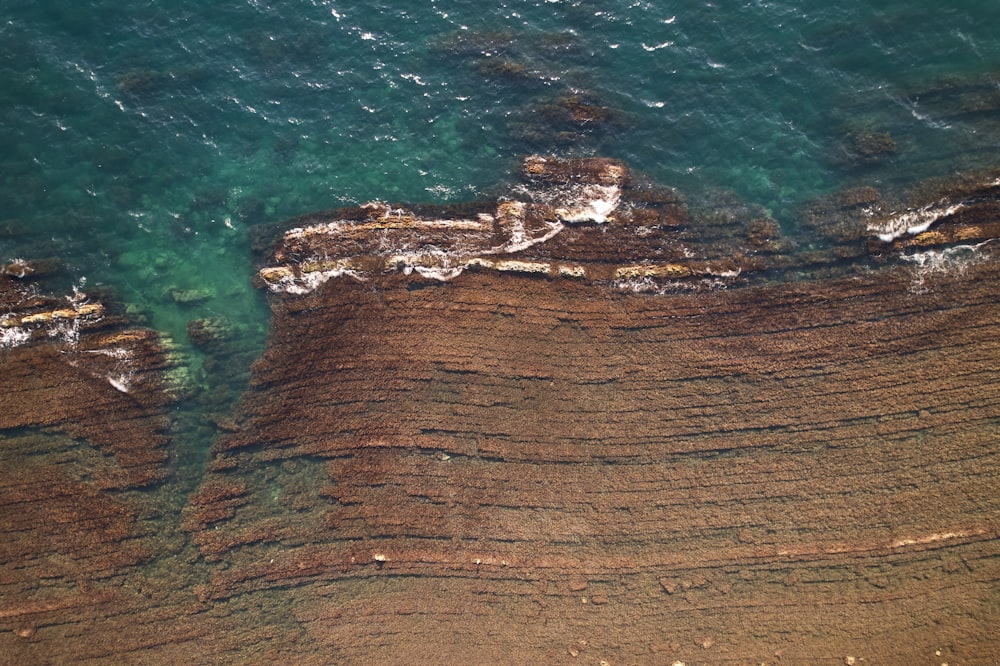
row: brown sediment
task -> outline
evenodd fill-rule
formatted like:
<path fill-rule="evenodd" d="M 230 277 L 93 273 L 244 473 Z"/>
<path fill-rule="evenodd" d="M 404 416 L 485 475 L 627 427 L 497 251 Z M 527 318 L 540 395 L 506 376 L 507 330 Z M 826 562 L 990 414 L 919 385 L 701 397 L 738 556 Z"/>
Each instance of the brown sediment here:
<path fill-rule="evenodd" d="M 818 246 L 804 252 L 759 210 L 705 221 L 668 190 L 645 183 L 618 161 L 526 159 L 522 183 L 504 200 L 455 209 L 378 204 L 300 219 L 277 242 L 257 281 L 275 294 L 273 331 L 242 404 L 216 443 L 203 480 L 180 516 L 198 554 L 181 551 L 129 576 L 120 573 L 150 557 L 148 508 L 59 475 L 74 467 L 24 467 L 6 486 L 63 487 L 120 519 L 90 522 L 48 499 L 99 578 L 119 571 L 123 587 L 86 583 L 3 599 L 0 650 L 26 664 L 48 649 L 97 661 L 351 663 L 991 663 L 1000 657 L 994 633 L 1000 564 L 1000 504 L 996 491 L 1000 429 L 1000 272 L 995 175 L 927 187 L 897 205 L 873 189 L 854 190 L 811 205 L 804 220 Z M 71 450 L 81 471 L 109 463 L 75 441 L 50 438 L 3 451 Z M 28 516 L 5 526 L 5 534 L 32 534 Z M 94 636 L 83 638 L 81 625 L 97 615 Z"/>

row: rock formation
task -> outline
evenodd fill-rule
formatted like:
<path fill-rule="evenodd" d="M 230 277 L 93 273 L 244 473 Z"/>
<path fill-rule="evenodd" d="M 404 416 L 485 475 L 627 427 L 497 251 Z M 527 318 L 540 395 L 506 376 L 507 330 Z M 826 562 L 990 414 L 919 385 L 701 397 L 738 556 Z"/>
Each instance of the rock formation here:
<path fill-rule="evenodd" d="M 699 228 L 675 194 L 639 182 L 623 165 L 607 160 L 563 161 L 531 157 L 511 198 L 473 210 L 415 209 L 379 204 L 296 220 L 280 239 L 258 280 L 276 294 L 274 330 L 239 414 L 240 429 L 219 439 L 205 482 L 186 510 L 185 523 L 206 559 L 225 563 L 199 591 L 206 600 L 281 596 L 311 642 L 341 661 L 547 662 L 708 663 L 813 662 L 850 656 L 881 663 L 951 658 L 969 662 L 998 654 L 988 628 L 998 573 L 996 476 L 1000 399 L 997 235 L 1000 183 L 984 175 L 897 210 L 875 197 L 844 198 L 811 208 L 810 225 L 837 229 L 824 253 L 793 253 L 774 224 L 760 219 L 716 229 Z"/>
<path fill-rule="evenodd" d="M 6 271 L 0 282 L 0 441 L 0 617 L 4 630 L 0 648 L 0 663 L 63 663 L 79 652 L 79 637 L 106 615 L 114 615 L 144 599 L 121 587 L 124 574 L 159 556 L 155 536 L 166 509 L 144 497 L 144 489 L 157 486 L 168 476 L 167 410 L 177 383 L 170 376 L 175 364 L 162 340 L 151 330 L 132 328 L 106 304 L 78 291 L 64 298 L 40 295 L 37 286 L 21 278 L 37 273 L 27 261 L 22 271 Z"/>
<path fill-rule="evenodd" d="M 31 511 L 6 511 L 1 653 L 26 664 L 65 654 L 96 661 L 278 663 L 989 663 L 1000 658 L 995 634 L 1000 521 L 995 479 L 1000 468 L 1000 182 L 995 173 L 924 185 L 899 203 L 870 187 L 841 193 L 805 207 L 798 238 L 762 214 L 720 211 L 711 219 L 692 214 L 678 194 L 644 180 L 613 159 L 562 160 L 526 158 L 520 183 L 502 200 L 447 207 L 374 204 L 292 220 L 276 238 L 256 281 L 272 295 L 274 328 L 246 395 L 214 447 L 202 480 L 179 513 L 181 532 L 153 539 L 151 525 L 176 525 L 163 475 L 163 359 L 148 333 L 103 330 L 104 305 L 77 300 L 43 304 L 9 296 L 3 321 L 5 401 L 3 502 Z M 144 361 L 119 377 L 113 353 L 122 339 L 148 340 Z M 134 502 L 143 483 L 159 488 L 147 505 Z M 60 590 L 27 582 L 55 574 Z M 66 534 L 30 523 L 74 524 Z M 54 462 L 32 462 L 40 450 Z"/>

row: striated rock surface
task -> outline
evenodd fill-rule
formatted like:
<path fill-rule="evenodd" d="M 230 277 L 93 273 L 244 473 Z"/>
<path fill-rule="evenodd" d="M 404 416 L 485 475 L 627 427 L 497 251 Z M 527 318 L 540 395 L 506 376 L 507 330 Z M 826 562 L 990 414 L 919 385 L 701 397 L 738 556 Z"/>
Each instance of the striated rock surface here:
<path fill-rule="evenodd" d="M 85 439 L 109 457 L 109 466 L 94 479 L 103 487 L 120 489 L 143 486 L 163 479 L 166 473 L 166 431 L 168 424 L 164 408 L 172 399 L 170 390 L 179 388 L 168 376 L 174 364 L 164 343 L 153 331 L 128 327 L 123 317 L 79 290 L 62 298 L 40 295 L 36 286 L 0 275 L 0 352 L 4 368 L 0 376 L 0 431 L 58 431 L 74 438 Z"/>
<path fill-rule="evenodd" d="M 259 273 L 259 284 L 275 293 L 273 333 L 236 420 L 216 444 L 206 477 L 184 511 L 183 522 L 210 568 L 198 598 L 211 608 L 259 607 L 263 617 L 282 616 L 298 642 L 298 657 L 353 663 L 837 663 L 989 663 L 1000 658 L 994 632 L 1000 563 L 1000 505 L 996 491 L 1000 429 L 1000 228 L 1000 187 L 994 173 L 924 187 L 897 205 L 873 189 L 851 191 L 808 207 L 802 221 L 817 246 L 800 249 L 767 217 L 698 219 L 673 192 L 647 184 L 613 160 L 564 161 L 534 157 L 525 160 L 522 184 L 506 200 L 451 209 L 377 204 L 294 220 Z"/>
<path fill-rule="evenodd" d="M 237 413 L 208 415 L 221 433 L 203 471 L 190 452 L 171 461 L 167 414 L 179 386 L 168 346 L 151 331 L 129 327 L 108 301 L 87 295 L 43 296 L 25 278 L 44 274 L 44 265 L 11 260 L 0 274 L 0 664 L 92 663 L 497 664 L 997 663 L 996 596 L 1000 574 L 1000 369 L 1000 183 L 995 172 L 924 184 L 900 198 L 866 186 L 806 205 L 795 233 L 787 234 L 764 212 L 721 195 L 700 210 L 614 161 L 530 157 L 507 198 L 452 207 L 375 204 L 296 219 L 277 237 L 256 281 L 273 296 L 274 330 Z M 192 320 L 188 336 L 207 350 L 230 334 L 222 319 Z M 185 479 L 205 472 L 192 493 Z"/>
<path fill-rule="evenodd" d="M 68 663 L 88 655 L 82 647 L 97 635 L 95 649 L 114 652 L 114 635 L 136 620 L 129 613 L 148 599 L 126 583 L 138 567 L 161 554 L 157 532 L 164 531 L 165 508 L 148 494 L 168 477 L 167 410 L 177 383 L 169 376 L 175 365 L 163 341 L 151 330 L 132 328 L 104 302 L 78 291 L 65 297 L 41 296 L 36 285 L 18 278 L 38 273 L 26 262 L 20 262 L 26 269 L 0 277 L 0 455 L 0 663 Z"/>

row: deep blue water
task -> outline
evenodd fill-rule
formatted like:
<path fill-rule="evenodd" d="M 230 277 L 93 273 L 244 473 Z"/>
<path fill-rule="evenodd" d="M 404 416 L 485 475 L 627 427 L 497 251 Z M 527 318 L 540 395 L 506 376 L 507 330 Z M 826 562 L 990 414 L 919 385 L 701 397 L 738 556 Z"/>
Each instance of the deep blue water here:
<path fill-rule="evenodd" d="M 260 349 L 268 322 L 262 296 L 251 289 L 250 227 L 314 210 L 370 200 L 452 202 L 486 194 L 509 178 L 519 157 L 530 152 L 612 156 L 697 200 L 723 188 L 765 208 L 793 229 L 796 206 L 812 197 L 863 181 L 893 188 L 995 161 L 1000 135 L 996 98 L 1000 93 L 1000 3 L 965 0 L 712 2 L 574 1 L 537 0 L 496 4 L 442 0 L 149 2 L 5 0 L 0 36 L 0 259 L 60 257 L 71 267 L 64 284 L 114 285 L 132 308 L 184 346 L 186 321 L 203 316 L 227 316 L 247 350 Z M 844 157 L 851 137 L 867 133 L 891 136 L 896 153 L 870 163 Z M 559 115 L 568 98 L 609 110 L 601 122 L 572 125 Z M 193 304 L 175 303 L 170 289 L 206 289 L 208 298 Z"/>

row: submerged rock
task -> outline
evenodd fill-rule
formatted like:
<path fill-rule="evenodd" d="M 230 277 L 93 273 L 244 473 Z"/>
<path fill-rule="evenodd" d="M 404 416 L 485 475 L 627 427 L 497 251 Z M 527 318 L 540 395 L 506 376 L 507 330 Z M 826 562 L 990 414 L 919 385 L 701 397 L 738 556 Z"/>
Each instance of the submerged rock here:
<path fill-rule="evenodd" d="M 160 89 L 169 78 L 161 72 L 153 70 L 145 70 L 137 69 L 127 71 L 118 76 L 116 83 L 118 90 L 123 93 L 128 95 L 135 96 L 147 95 Z"/>
<path fill-rule="evenodd" d="M 535 150 L 544 150 L 571 145 L 578 148 L 597 137 L 605 134 L 623 122 L 624 114 L 599 102 L 590 95 L 574 92 L 555 98 L 544 100 L 525 109 L 522 115 L 513 119 L 510 125 L 510 131 L 515 140 L 528 144 Z"/>
<path fill-rule="evenodd" d="M 187 334 L 192 343 L 197 347 L 208 349 L 216 348 L 230 341 L 233 336 L 231 323 L 225 317 L 208 317 L 191 320 L 187 326 Z"/>
<path fill-rule="evenodd" d="M 210 300 L 216 296 L 215 292 L 211 288 L 205 287 L 187 289 L 178 287 L 170 287 L 163 292 L 177 304 L 184 305 L 199 303 L 205 301 Z"/>
<path fill-rule="evenodd" d="M 37 278 L 50 276 L 59 272 L 62 268 L 62 262 L 57 259 L 30 260 L 20 259 L 15 259 L 5 264 L 0 265 L 0 275 L 13 278 Z"/>
<path fill-rule="evenodd" d="M 434 47 L 440 52 L 457 55 L 493 55 L 505 53 L 515 44 L 515 34 L 509 30 L 484 31 L 468 30 L 461 30 L 445 36 L 435 42 Z"/>
<path fill-rule="evenodd" d="M 864 130 L 852 133 L 846 137 L 842 145 L 845 161 L 856 164 L 873 164 L 882 162 L 894 156 L 897 151 L 896 143 L 888 132 L 881 132 L 870 130 Z"/>
<path fill-rule="evenodd" d="M 475 70 L 480 74 L 487 77 L 520 80 L 526 80 L 535 78 L 535 76 L 526 64 L 510 58 L 502 57 L 488 57 L 475 60 L 472 64 Z"/>

